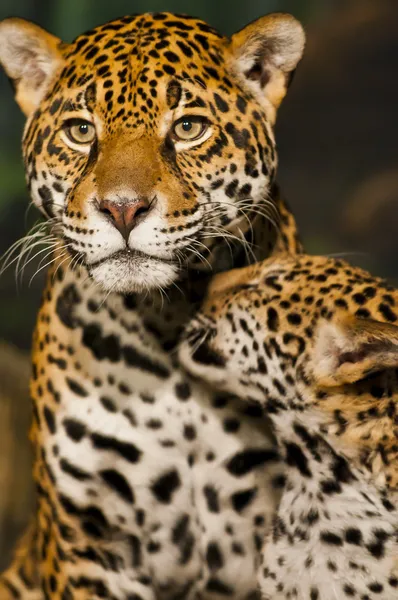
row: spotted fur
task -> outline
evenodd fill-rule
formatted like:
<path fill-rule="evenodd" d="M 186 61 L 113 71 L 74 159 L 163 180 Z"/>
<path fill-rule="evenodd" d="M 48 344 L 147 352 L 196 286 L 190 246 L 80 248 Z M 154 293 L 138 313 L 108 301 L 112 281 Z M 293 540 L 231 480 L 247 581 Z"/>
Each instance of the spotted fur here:
<path fill-rule="evenodd" d="M 181 331 L 204 294 L 212 271 L 248 264 L 277 250 L 300 251 L 294 219 L 279 195 L 274 180 L 276 157 L 273 129 L 275 113 L 304 47 L 302 27 L 289 15 L 266 16 L 228 39 L 200 20 L 164 13 L 122 18 L 99 27 L 66 44 L 31 23 L 12 18 L 0 24 L 0 60 L 14 84 L 17 100 L 27 117 L 22 148 L 31 198 L 47 218 L 55 250 L 34 337 L 32 382 L 34 470 L 39 505 L 31 526 L 17 550 L 13 564 L 0 580 L 0 599 L 47 600 L 155 600 L 257 598 L 256 574 L 262 540 L 280 494 L 281 462 L 262 410 L 193 382 L 180 369 L 175 349 Z M 203 123 L 201 138 L 187 144 L 176 137 L 175 123 L 187 115 Z M 81 144 L 71 133 L 84 119 L 80 134 L 96 131 L 90 144 Z"/>
<path fill-rule="evenodd" d="M 398 433 L 397 429 L 398 389 L 398 292 L 385 282 L 343 261 L 303 255 L 299 257 L 277 257 L 251 267 L 216 276 L 202 310 L 190 325 L 180 352 L 181 361 L 196 378 L 223 392 L 233 393 L 250 406 L 261 405 L 272 420 L 281 454 L 286 464 L 286 472 L 279 482 L 284 491 L 271 529 L 265 540 L 259 578 L 263 598 L 269 600 L 334 600 L 346 598 L 365 600 L 391 600 L 398 597 Z"/>

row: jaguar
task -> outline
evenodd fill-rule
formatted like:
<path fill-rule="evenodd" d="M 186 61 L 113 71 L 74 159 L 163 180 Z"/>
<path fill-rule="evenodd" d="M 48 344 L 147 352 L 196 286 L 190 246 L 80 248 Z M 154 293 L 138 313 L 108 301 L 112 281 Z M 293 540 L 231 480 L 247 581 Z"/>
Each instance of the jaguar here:
<path fill-rule="evenodd" d="M 264 539 L 259 579 L 263 599 L 269 600 L 340 600 L 347 598 L 362 600 L 390 600 L 398 598 L 398 439 L 397 421 L 398 399 L 398 291 L 382 280 L 341 260 L 304 255 L 274 256 L 260 263 L 215 276 L 201 310 L 189 325 L 180 349 L 180 360 L 190 374 L 219 392 L 234 394 L 250 406 L 260 406 L 272 420 L 279 451 L 287 468 L 280 478 L 282 496 L 271 526 Z"/>
<path fill-rule="evenodd" d="M 37 491 L 37 509 L 8 569 L 0 579 L 0 599 L 47 600 L 108 600 L 257 599 L 257 571 L 263 538 L 279 498 L 282 463 L 268 422 L 262 411 L 192 381 L 180 367 L 176 346 L 182 331 L 200 303 L 214 272 L 249 264 L 280 251 L 301 252 L 295 221 L 275 182 L 277 160 L 274 133 L 276 113 L 303 52 L 305 38 L 302 26 L 289 14 L 273 14 L 258 19 L 228 38 L 197 18 L 164 12 L 122 17 L 97 27 L 67 44 L 32 22 L 13 17 L 0 22 L 0 61 L 15 90 L 15 99 L 26 117 L 22 146 L 29 194 L 45 219 L 15 251 L 22 262 L 35 250 L 50 264 L 33 340 L 31 391 L 33 419 L 30 436 L 34 453 L 33 473 Z"/>

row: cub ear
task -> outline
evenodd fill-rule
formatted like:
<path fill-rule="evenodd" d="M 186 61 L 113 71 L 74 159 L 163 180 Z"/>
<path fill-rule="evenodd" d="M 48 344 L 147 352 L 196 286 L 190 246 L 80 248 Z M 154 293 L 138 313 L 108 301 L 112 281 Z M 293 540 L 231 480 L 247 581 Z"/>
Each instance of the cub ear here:
<path fill-rule="evenodd" d="M 313 358 L 313 373 L 318 384 L 325 386 L 333 386 L 358 382 L 371 373 L 389 368 L 398 368 L 398 326 L 367 319 L 349 318 L 336 323 L 325 322 L 320 325 L 316 336 Z"/>
<path fill-rule="evenodd" d="M 256 20 L 232 36 L 230 46 L 235 66 L 245 79 L 253 91 L 262 101 L 268 109 L 270 121 L 275 122 L 276 111 L 285 95 L 293 73 L 302 56 L 305 44 L 305 34 L 302 26 L 292 15 L 280 13 L 274 13 Z"/>
<path fill-rule="evenodd" d="M 0 22 L 0 62 L 14 87 L 16 100 L 24 114 L 28 116 L 39 104 L 56 72 L 63 63 L 63 58 L 60 47 L 62 43 L 60 39 L 52 35 L 33 23 L 17 18 L 9 18 Z"/>

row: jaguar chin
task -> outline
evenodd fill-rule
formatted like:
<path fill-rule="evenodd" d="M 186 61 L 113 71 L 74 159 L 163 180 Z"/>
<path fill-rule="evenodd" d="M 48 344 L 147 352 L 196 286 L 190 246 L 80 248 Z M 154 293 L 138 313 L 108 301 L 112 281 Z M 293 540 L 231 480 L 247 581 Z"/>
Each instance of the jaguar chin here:
<path fill-rule="evenodd" d="M 177 264 L 171 261 L 148 255 L 139 251 L 127 249 L 116 252 L 110 256 L 88 266 L 88 271 L 93 280 L 98 284 L 106 291 L 125 293 L 139 292 L 165 288 L 172 284 L 177 279 L 179 270 Z"/>

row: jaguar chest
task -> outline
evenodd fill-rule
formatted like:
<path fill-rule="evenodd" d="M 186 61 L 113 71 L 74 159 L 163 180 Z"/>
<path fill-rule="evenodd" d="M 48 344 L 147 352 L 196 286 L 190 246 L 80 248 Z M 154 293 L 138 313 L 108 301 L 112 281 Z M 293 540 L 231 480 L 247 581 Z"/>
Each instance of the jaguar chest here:
<path fill-rule="evenodd" d="M 153 332 L 149 332 L 136 309 L 129 310 L 121 296 L 113 296 L 101 302 L 93 287 L 84 288 L 72 279 L 54 284 L 41 309 L 35 338 L 34 371 L 31 389 L 34 402 L 34 421 L 32 436 L 36 453 L 35 476 L 41 490 L 39 514 L 50 514 L 61 522 L 56 537 L 73 569 L 83 555 L 95 577 L 103 577 L 111 593 L 118 598 L 129 591 L 129 578 L 140 579 L 162 598 L 175 598 L 179 593 L 198 592 L 204 598 L 223 595 L 240 599 L 255 591 L 255 574 L 263 538 L 278 498 L 278 484 L 281 466 L 263 414 L 233 398 L 211 394 L 208 389 L 188 379 L 174 363 L 172 354 L 162 350 Z"/>
<path fill-rule="evenodd" d="M 264 568 L 259 570 L 262 589 L 267 599 L 285 600 L 294 597 L 300 600 L 333 600 L 346 597 L 387 600 L 396 597 L 396 570 L 398 519 L 397 511 L 385 491 L 376 488 L 360 470 L 351 465 L 320 436 L 311 433 L 302 427 L 300 433 L 305 436 L 305 441 L 292 429 L 289 436 L 281 440 L 287 464 L 287 483 L 273 523 L 272 532 L 268 535 L 264 545 Z"/>

